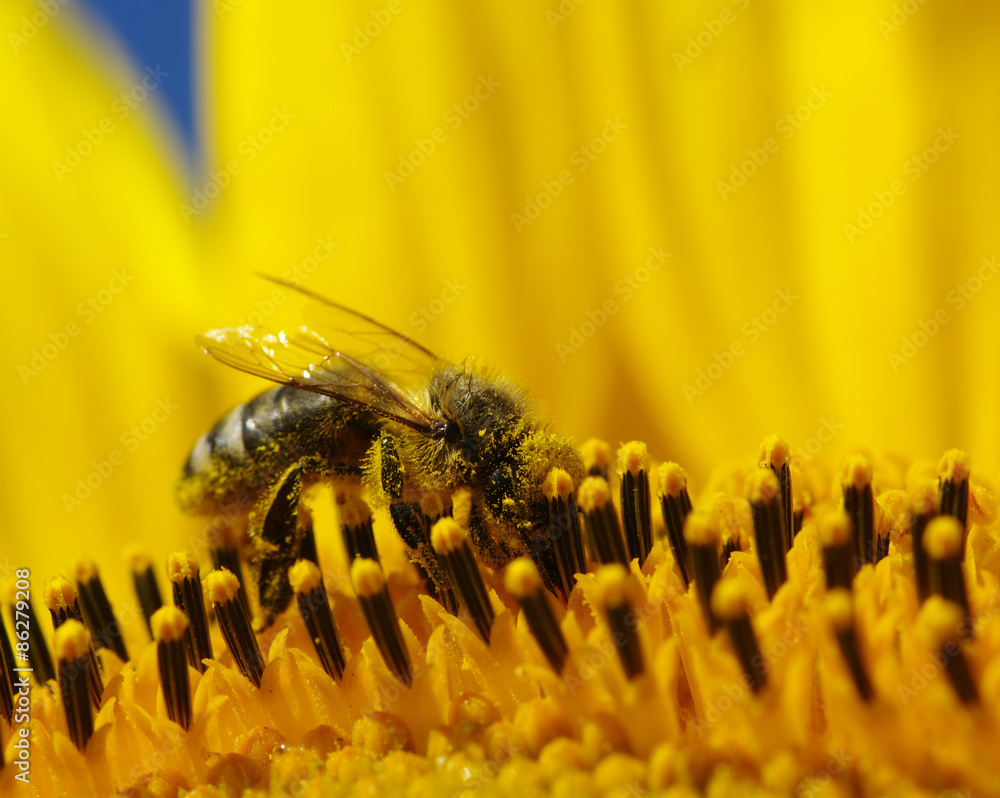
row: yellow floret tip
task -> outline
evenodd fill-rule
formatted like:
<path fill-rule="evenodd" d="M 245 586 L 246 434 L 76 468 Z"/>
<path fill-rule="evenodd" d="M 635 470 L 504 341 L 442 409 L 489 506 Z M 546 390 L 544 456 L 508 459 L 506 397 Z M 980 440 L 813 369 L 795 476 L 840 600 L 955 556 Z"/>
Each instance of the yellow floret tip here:
<path fill-rule="evenodd" d="M 578 504 L 583 511 L 588 513 L 606 506 L 612 501 L 610 488 L 605 480 L 599 477 L 586 477 L 582 483 L 578 492 Z"/>
<path fill-rule="evenodd" d="M 240 587 L 237 577 L 225 568 L 211 571 L 203 581 L 203 587 L 206 598 L 213 604 L 227 603 L 235 599 Z"/>
<path fill-rule="evenodd" d="M 647 445 L 639 441 L 631 441 L 621 445 L 618 451 L 617 462 L 619 474 L 630 473 L 634 475 L 643 470 L 648 471 L 649 467 L 649 457 Z"/>
<path fill-rule="evenodd" d="M 184 637 L 188 624 L 187 618 L 181 610 L 173 606 L 168 605 L 160 608 L 152 615 L 151 622 L 152 631 L 154 639 L 158 641 L 171 642 L 179 640 Z"/>
<path fill-rule="evenodd" d="M 63 661 L 72 661 L 81 659 L 89 656 L 91 647 L 90 635 L 85 626 L 75 619 L 69 619 L 63 623 L 56 629 L 54 639 L 54 651 L 57 659 Z"/>
<path fill-rule="evenodd" d="M 310 593 L 322 584 L 322 575 L 318 566 L 310 560 L 301 559 L 292 565 L 288 572 L 289 580 L 293 590 L 297 593 L 302 594 Z"/>

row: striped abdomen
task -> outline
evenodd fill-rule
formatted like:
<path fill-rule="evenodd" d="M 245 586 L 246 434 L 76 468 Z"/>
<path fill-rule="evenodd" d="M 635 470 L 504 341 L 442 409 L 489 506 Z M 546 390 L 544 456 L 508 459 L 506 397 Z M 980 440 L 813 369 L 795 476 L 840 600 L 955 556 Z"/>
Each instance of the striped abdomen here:
<path fill-rule="evenodd" d="M 235 496 L 252 500 L 265 491 L 292 465 L 305 461 L 307 473 L 359 473 L 360 462 L 379 429 L 376 417 L 323 395 L 287 386 L 279 386 L 263 393 L 228 413 L 197 441 L 186 463 L 178 489 L 179 504 L 186 510 L 209 510 L 219 502 Z"/>

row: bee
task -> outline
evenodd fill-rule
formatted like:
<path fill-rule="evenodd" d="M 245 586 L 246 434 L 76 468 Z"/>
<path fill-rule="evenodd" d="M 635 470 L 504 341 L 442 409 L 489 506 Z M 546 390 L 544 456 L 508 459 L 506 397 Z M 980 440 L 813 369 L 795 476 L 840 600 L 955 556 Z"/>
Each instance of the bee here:
<path fill-rule="evenodd" d="M 273 280 L 304 298 L 305 325 L 276 333 L 249 326 L 212 330 L 197 338 L 204 351 L 227 365 L 279 384 L 226 414 L 194 444 L 178 485 L 178 503 L 189 512 L 210 517 L 248 545 L 261 608 L 269 623 L 291 600 L 287 569 L 300 556 L 315 560 L 315 544 L 302 528 L 309 520 L 300 498 L 304 489 L 318 482 L 333 482 L 339 494 L 365 490 L 373 507 L 386 506 L 414 561 L 422 566 L 440 593 L 448 591 L 447 577 L 429 553 L 426 521 L 420 525 L 420 501 L 436 494 L 447 500 L 461 490 L 468 498 L 468 537 L 478 561 L 496 570 L 525 552 L 534 558 L 550 590 L 560 596 L 560 574 L 549 543 L 559 531 L 553 529 L 542 483 L 553 468 L 563 469 L 577 485 L 585 475 L 582 458 L 571 438 L 552 432 L 529 396 L 505 378 L 469 359 L 457 364 L 445 360 L 401 332 L 301 287 Z"/>

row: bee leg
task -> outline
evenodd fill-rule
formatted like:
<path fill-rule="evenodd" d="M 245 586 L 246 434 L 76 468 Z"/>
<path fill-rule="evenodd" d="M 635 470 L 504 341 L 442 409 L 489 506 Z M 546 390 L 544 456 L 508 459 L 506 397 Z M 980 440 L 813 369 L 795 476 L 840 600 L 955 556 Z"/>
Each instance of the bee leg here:
<path fill-rule="evenodd" d="M 458 603 L 442 565 L 430 544 L 430 528 L 433 520 L 424 515 L 417 503 L 403 501 L 404 471 L 394 436 L 385 435 L 374 444 L 371 459 L 377 464 L 376 477 L 383 493 L 389 500 L 390 515 L 398 534 L 409 549 L 410 559 L 427 580 L 430 591 L 451 614 L 458 614 Z"/>
<path fill-rule="evenodd" d="M 311 519 L 307 513 L 299 513 L 299 503 L 302 481 L 302 465 L 296 465 L 287 471 L 264 520 L 259 539 L 261 553 L 254 559 L 260 607 L 264 617 L 264 629 L 272 624 L 276 616 L 288 606 L 293 594 L 288 575 L 288 569 L 299 559 L 308 559 L 317 563 L 316 548 Z"/>
<path fill-rule="evenodd" d="M 512 550 L 505 540 L 499 540 L 491 535 L 481 509 L 476 502 L 471 502 L 467 526 L 470 539 L 478 558 L 487 566 L 494 569 L 502 568 L 519 553 Z"/>

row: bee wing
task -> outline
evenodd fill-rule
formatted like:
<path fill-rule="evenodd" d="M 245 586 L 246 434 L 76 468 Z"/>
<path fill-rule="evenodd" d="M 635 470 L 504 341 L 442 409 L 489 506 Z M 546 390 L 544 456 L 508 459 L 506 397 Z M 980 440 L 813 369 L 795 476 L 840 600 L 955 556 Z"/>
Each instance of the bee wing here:
<path fill-rule="evenodd" d="M 249 326 L 212 330 L 196 339 L 206 352 L 231 367 L 282 384 L 326 395 L 366 409 L 428 434 L 434 431 L 439 422 L 429 411 L 425 392 L 418 388 L 418 378 L 442 362 L 437 356 L 411 339 L 372 319 L 313 293 L 272 278 L 267 278 L 308 298 L 305 314 L 309 324 L 292 331 L 268 332 Z"/>

